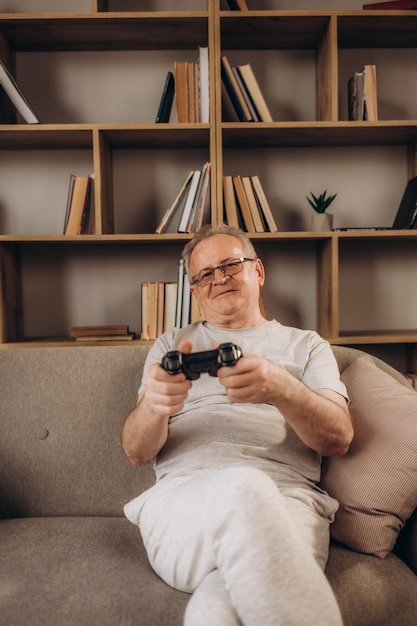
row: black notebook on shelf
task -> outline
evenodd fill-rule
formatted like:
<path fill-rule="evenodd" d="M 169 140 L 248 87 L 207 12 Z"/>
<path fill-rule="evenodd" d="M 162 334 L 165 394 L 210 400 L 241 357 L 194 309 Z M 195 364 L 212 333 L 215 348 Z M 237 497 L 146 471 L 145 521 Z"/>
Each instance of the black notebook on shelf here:
<path fill-rule="evenodd" d="M 408 181 L 405 190 L 401 199 L 400 204 L 394 219 L 392 226 L 382 227 L 358 227 L 336 228 L 332 230 L 339 231 L 369 231 L 399 229 L 417 229 L 417 175 Z"/>
<path fill-rule="evenodd" d="M 417 175 L 415 177 L 409 180 L 401 200 L 392 228 L 395 229 L 413 229 L 417 228 Z"/>

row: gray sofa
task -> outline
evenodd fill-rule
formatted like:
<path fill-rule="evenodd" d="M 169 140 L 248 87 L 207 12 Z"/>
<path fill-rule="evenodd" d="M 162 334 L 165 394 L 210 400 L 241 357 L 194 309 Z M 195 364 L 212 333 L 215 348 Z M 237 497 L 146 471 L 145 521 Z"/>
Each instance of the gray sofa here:
<path fill-rule="evenodd" d="M 149 567 L 138 530 L 123 517 L 123 503 L 153 484 L 151 467 L 134 468 L 121 452 L 119 437 L 121 423 L 134 402 L 147 348 L 139 345 L 81 347 L 0 349 L 0 624 L 15 626 L 129 626 L 175 626 L 181 624 L 188 596 L 166 586 Z M 399 542 L 402 559 L 393 552 L 384 559 L 355 552 L 332 541 L 327 573 L 339 601 L 346 625 L 405 626 L 417 623 L 417 521 L 415 513 L 401 534 Z M 346 348 L 334 348 L 341 369 L 357 357 L 358 351 Z"/>

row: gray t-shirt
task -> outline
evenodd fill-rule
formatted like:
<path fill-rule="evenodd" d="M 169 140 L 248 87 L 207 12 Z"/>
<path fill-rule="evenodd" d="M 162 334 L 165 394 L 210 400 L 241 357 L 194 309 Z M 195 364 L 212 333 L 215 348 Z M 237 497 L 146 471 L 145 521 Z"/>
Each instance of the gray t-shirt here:
<path fill-rule="evenodd" d="M 305 488 L 314 494 L 325 510 L 330 504 L 317 484 L 320 479 L 321 456 L 302 442 L 277 409 L 269 404 L 232 403 L 227 399 L 225 390 L 216 377 L 203 374 L 193 383 L 183 410 L 170 418 L 168 440 L 155 460 L 154 465 L 157 481 L 166 478 L 191 475 L 201 471 L 236 466 L 253 466 L 266 472 L 281 489 Z M 273 319 L 257 327 L 237 330 L 217 327 L 206 322 L 199 322 L 182 329 L 172 329 L 158 338 L 150 350 L 145 367 L 145 373 L 151 363 L 160 362 L 167 350 L 176 350 L 183 339 L 191 339 L 194 351 L 207 350 L 223 342 L 233 342 L 241 348 L 243 353 L 257 354 L 280 364 L 312 390 L 324 388 L 331 389 L 347 397 L 346 388 L 340 380 L 338 368 L 331 347 L 317 333 L 284 326 Z"/>

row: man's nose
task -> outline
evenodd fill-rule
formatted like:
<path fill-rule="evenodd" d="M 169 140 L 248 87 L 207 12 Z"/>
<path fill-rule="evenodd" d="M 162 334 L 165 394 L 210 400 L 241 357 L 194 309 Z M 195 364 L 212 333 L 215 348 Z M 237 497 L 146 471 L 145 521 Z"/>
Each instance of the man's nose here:
<path fill-rule="evenodd" d="M 225 274 L 223 270 L 220 268 L 215 268 L 214 271 L 214 282 L 219 283 L 219 282 L 224 283 L 229 277 L 229 276 Z"/>

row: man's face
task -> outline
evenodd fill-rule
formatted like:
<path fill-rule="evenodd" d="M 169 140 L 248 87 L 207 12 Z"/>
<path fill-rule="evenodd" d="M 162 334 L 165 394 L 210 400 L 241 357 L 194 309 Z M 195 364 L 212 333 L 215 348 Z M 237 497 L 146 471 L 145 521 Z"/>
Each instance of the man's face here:
<path fill-rule="evenodd" d="M 193 285 L 191 289 L 198 301 L 205 319 L 215 325 L 233 328 L 241 328 L 259 325 L 265 321 L 260 312 L 259 305 L 259 291 L 264 282 L 264 269 L 261 261 L 257 259 L 252 262 L 244 262 L 242 271 L 231 276 L 224 276 L 221 271 L 216 270 L 212 282 L 204 286 Z M 229 260 L 248 256 L 238 239 L 229 235 L 220 234 L 208 238 L 200 242 L 193 251 L 190 260 L 190 276 L 193 276 L 202 270 L 215 267 Z"/>

